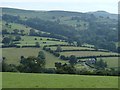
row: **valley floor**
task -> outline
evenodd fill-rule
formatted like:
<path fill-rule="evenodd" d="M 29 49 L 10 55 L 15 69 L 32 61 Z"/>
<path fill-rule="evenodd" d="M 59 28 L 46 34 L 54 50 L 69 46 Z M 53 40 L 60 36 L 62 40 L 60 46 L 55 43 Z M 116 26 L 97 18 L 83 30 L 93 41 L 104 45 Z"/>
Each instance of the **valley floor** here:
<path fill-rule="evenodd" d="M 8 73 L 4 73 L 2 74 L 3 78 L 2 76 L 3 84 L 2 83 L 3 87 L 4 88 L 118 88 L 118 77 L 110 76 L 96 76 L 74 75 L 67 75 L 61 74 L 63 75 L 55 74 L 34 74 L 26 73 L 28 74 L 24 73 L 12 73 L 6 72 Z"/>

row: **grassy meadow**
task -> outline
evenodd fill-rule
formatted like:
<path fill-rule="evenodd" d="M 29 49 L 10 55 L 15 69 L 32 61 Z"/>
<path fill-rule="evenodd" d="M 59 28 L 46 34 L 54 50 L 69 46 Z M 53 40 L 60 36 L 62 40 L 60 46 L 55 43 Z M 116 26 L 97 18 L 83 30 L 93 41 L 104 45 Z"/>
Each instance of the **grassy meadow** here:
<path fill-rule="evenodd" d="M 119 63 L 117 62 L 119 62 L 119 58 L 117 57 L 108 57 L 106 58 L 102 58 L 106 63 L 107 61 L 108 67 L 112 67 L 116 68 L 119 67 Z"/>
<path fill-rule="evenodd" d="M 18 65 L 20 61 L 20 57 L 23 56 L 27 57 L 30 56 L 37 56 L 39 51 L 43 50 L 40 48 L 3 48 L 2 51 L 2 55 L 4 58 L 5 56 L 7 60 L 5 61 L 9 64 L 13 64 Z M 46 57 L 46 67 L 49 68 L 53 68 L 54 67 L 54 63 L 57 62 L 67 62 L 60 59 L 45 51 L 44 50 Z"/>
<path fill-rule="evenodd" d="M 118 88 L 118 77 L 110 76 L 88 76 L 86 75 L 87 76 L 81 75 L 66 75 L 62 74 L 64 75 L 50 74 L 32 74 L 26 73 L 28 74 L 24 73 L 10 73 L 9 72 L 1 74 L 3 75 L 3 88 Z"/>
<path fill-rule="evenodd" d="M 48 45 L 62 44 L 68 44 L 66 42 L 54 41 L 51 40 L 52 38 L 41 37 L 33 36 L 22 36 L 22 39 L 19 41 L 17 41 L 21 44 L 16 44 L 21 46 L 25 45 L 29 45 L 27 46 L 31 45 L 35 45 L 36 42 L 39 42 L 41 46 Z M 36 37 L 37 40 L 35 40 Z M 50 39 L 50 40 L 46 40 L 49 39 Z M 41 41 L 41 39 L 42 39 L 42 40 Z M 56 39 L 55 38 L 55 40 L 56 40 Z M 45 42 L 47 43 L 44 43 Z"/>
<path fill-rule="evenodd" d="M 95 50 L 93 48 L 81 47 L 69 46 L 61 46 L 62 50 L 85 50 L 83 49 L 88 50 Z M 53 50 L 56 50 L 57 47 L 49 47 Z"/>
<path fill-rule="evenodd" d="M 117 55 L 117 53 L 107 52 L 93 51 L 77 51 L 73 52 L 62 52 L 59 54 L 67 56 L 74 55 L 77 57 L 78 57 L 81 56 L 79 57 L 86 56 L 91 56 L 104 55 Z"/>

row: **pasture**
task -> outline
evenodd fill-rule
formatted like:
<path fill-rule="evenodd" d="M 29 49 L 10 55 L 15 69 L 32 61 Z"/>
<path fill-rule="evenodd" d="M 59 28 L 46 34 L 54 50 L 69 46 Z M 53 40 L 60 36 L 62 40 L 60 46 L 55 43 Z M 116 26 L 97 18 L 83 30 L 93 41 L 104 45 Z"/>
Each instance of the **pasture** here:
<path fill-rule="evenodd" d="M 24 31 L 25 34 L 29 33 L 29 32 L 31 28 L 30 27 L 26 27 L 25 25 L 14 23 L 10 23 L 8 24 L 12 26 L 10 27 L 5 25 L 6 22 L 3 21 L 2 24 L 2 28 L 3 30 L 6 29 L 10 32 L 13 32 L 14 29 L 24 30 L 25 32 Z"/>
<path fill-rule="evenodd" d="M 53 74 L 37 74 L 31 73 L 33 74 L 26 73 L 28 74 L 24 73 L 12 73 L 6 72 L 8 73 L 3 73 L 3 88 L 118 88 L 118 77 L 112 76 L 95 76 L 79 75 L 67 75 L 61 74 L 63 75 Z"/>
<path fill-rule="evenodd" d="M 31 56 L 37 56 L 39 51 L 43 50 L 40 48 L 3 48 L 2 51 L 2 55 L 4 58 L 5 56 L 7 60 L 5 61 L 9 64 L 12 64 L 19 65 L 21 55 L 22 56 L 26 57 Z M 54 67 L 54 63 L 57 62 L 64 62 L 62 63 L 67 62 L 60 59 L 45 51 L 44 52 L 46 56 L 46 67 L 49 68 L 53 68 Z"/>
<path fill-rule="evenodd" d="M 48 45 L 61 44 L 68 44 L 66 42 L 56 41 L 51 40 L 54 38 L 41 37 L 33 36 L 22 36 L 22 38 L 20 41 L 16 41 L 20 43 L 21 44 L 16 44 L 22 46 L 24 45 L 29 45 L 27 46 L 31 45 L 35 45 L 36 42 L 39 42 L 41 46 Z M 36 39 L 36 40 L 35 41 L 35 39 Z M 50 40 L 47 40 L 48 39 Z M 55 38 L 55 40 L 56 40 L 56 39 Z M 44 42 L 45 42 L 45 43 L 44 44 Z"/>
<path fill-rule="evenodd" d="M 108 68 L 118 68 L 119 67 L 118 62 L 119 62 L 118 59 L 119 61 L 118 57 L 100 57 L 102 58 L 97 58 L 97 60 L 100 60 L 101 59 L 105 62 L 107 62 Z M 79 59 L 83 61 L 89 60 L 87 59 Z M 84 67 L 82 66 L 79 64 L 78 64 L 75 66 Z"/>
<path fill-rule="evenodd" d="M 61 46 L 62 50 L 85 50 L 83 49 L 88 50 L 95 50 L 93 48 L 81 47 L 69 46 Z M 56 50 L 58 48 L 56 47 L 49 47 L 53 50 Z"/>
<path fill-rule="evenodd" d="M 108 57 L 106 58 L 102 58 L 106 63 L 107 61 L 108 67 L 112 68 L 111 67 L 115 68 L 119 67 L 118 63 L 119 65 L 118 61 L 119 63 L 118 59 L 119 61 L 118 57 Z M 98 60 L 99 60 L 99 59 L 98 58 Z"/>
<path fill-rule="evenodd" d="M 32 28 L 22 24 L 14 23 L 9 23 L 9 25 L 8 26 L 4 25 L 7 23 L 4 21 L 3 20 L 1 26 L 2 24 L 2 30 L 7 29 L 9 33 L 10 32 L 13 32 L 14 29 L 23 30 L 24 30 L 24 34 L 27 34 L 28 35 L 30 31 L 31 28 L 32 30 Z M 33 29 L 37 32 L 40 31 L 42 33 L 46 33 L 48 32 L 44 32 L 39 30 Z"/>
<path fill-rule="evenodd" d="M 59 54 L 67 56 L 74 55 L 77 57 L 88 56 L 92 56 L 105 55 L 117 55 L 117 53 L 107 52 L 93 51 L 77 51 L 73 52 L 62 52 Z"/>

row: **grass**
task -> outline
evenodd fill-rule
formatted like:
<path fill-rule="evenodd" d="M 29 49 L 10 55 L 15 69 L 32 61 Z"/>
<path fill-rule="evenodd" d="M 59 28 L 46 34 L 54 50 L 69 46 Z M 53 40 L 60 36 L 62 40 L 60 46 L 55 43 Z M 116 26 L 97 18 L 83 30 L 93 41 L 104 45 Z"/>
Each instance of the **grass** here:
<path fill-rule="evenodd" d="M 24 57 L 33 56 L 37 56 L 39 51 L 43 49 L 40 48 L 4 48 L 2 49 L 2 53 L 3 55 L 1 56 L 6 57 L 7 60 L 5 61 L 9 64 L 12 64 L 19 65 L 21 55 L 22 56 L 26 56 Z M 67 62 L 60 59 L 45 51 L 44 52 L 46 56 L 46 67 L 49 68 L 53 68 L 54 67 L 54 63 L 57 62 L 64 62 L 62 63 Z"/>
<path fill-rule="evenodd" d="M 29 33 L 30 29 L 32 29 L 30 27 L 26 27 L 25 25 L 14 23 L 9 23 L 10 26 L 11 24 L 11 28 L 10 28 L 6 26 L 5 27 L 5 22 L 3 20 L 2 24 L 2 28 L 5 29 L 7 29 L 9 33 L 10 32 L 13 32 L 14 29 L 24 30 L 26 32 L 24 33 Z"/>
<path fill-rule="evenodd" d="M 118 64 L 118 59 L 119 61 L 118 57 L 110 57 L 106 58 L 102 58 L 106 63 L 107 61 L 108 67 L 113 67 L 114 68 L 119 67 Z"/>
<path fill-rule="evenodd" d="M 10 27 L 5 25 L 6 22 L 4 21 L 2 21 L 2 28 L 3 30 L 6 29 L 9 31 L 7 32 L 13 32 L 14 29 L 23 30 L 25 31 L 24 34 L 29 34 L 31 27 L 26 26 L 22 24 L 14 23 L 9 23 L 10 26 L 11 24 L 11 29 Z M 38 30 L 42 33 L 47 33 L 45 32 Z M 34 29 L 37 33 L 39 31 L 35 29 Z"/>
<path fill-rule="evenodd" d="M 88 28 L 88 22 L 83 21 L 85 20 L 80 20 L 78 23 L 77 20 L 70 20 L 72 19 L 70 18 L 75 15 L 74 13 L 71 17 L 71 14 L 69 15 L 66 13 L 67 14 L 63 13 L 64 14 L 60 13 L 62 14 L 58 13 L 54 13 L 43 11 L 26 11 L 11 9 L 12 10 L 9 9 L 7 10 L 3 10 L 3 13 L 2 14 L 16 15 L 17 17 L 18 15 L 22 18 L 21 19 L 25 20 L 25 17 L 30 18 L 36 18 L 37 17 L 43 20 L 50 21 L 54 21 L 58 19 L 60 19 L 60 24 L 66 24 L 70 26 L 76 27 L 77 24 L 80 24 L 81 26 L 76 28 L 79 30 L 86 30 L 84 29 Z M 55 18 L 57 19 L 52 19 L 53 16 L 57 17 Z M 86 26 L 84 26 L 85 23 Z"/>
<path fill-rule="evenodd" d="M 95 50 L 92 48 L 81 47 L 69 46 L 61 46 L 62 50 L 85 50 L 83 49 L 91 50 Z M 53 50 L 56 50 L 57 47 L 49 47 Z"/>
<path fill-rule="evenodd" d="M 119 62 L 118 59 L 119 61 L 118 57 L 107 57 L 103 58 L 104 57 L 100 58 L 97 58 L 97 60 L 103 59 L 102 60 L 106 62 L 107 62 L 107 63 L 108 66 L 106 67 L 111 68 L 118 68 L 119 67 L 118 62 Z M 86 59 L 79 59 L 83 61 L 88 60 Z M 80 67 L 80 64 L 78 64 L 76 65 Z"/>
<path fill-rule="evenodd" d="M 25 45 L 26 46 L 35 45 L 36 42 L 39 42 L 40 46 L 48 45 L 52 45 L 65 44 L 69 44 L 67 42 L 61 41 L 55 41 L 51 39 L 59 40 L 58 39 L 46 37 L 30 36 L 21 36 L 21 40 L 19 41 L 14 41 L 14 43 L 20 43 L 16 45 L 24 46 Z M 15 39 L 15 36 L 11 35 L 5 35 L 3 36 L 8 36 L 14 39 Z M 47 43 L 42 43 L 45 42 Z M 36 39 L 38 40 L 35 40 Z M 41 39 L 42 39 L 42 40 L 41 41 Z M 48 39 L 50 40 L 47 40 Z"/>
<path fill-rule="evenodd" d="M 76 75 L 65 75 L 49 74 L 37 74 L 15 73 L 3 73 L 3 88 L 118 88 L 118 77 L 108 76 L 92 76 Z"/>
<path fill-rule="evenodd" d="M 41 44 L 39 45 L 45 46 L 43 45 L 48 45 L 61 44 L 68 44 L 66 42 L 54 41 L 46 40 L 49 39 L 53 39 L 51 38 L 42 37 L 32 36 L 22 36 L 22 40 L 18 42 L 20 42 L 21 43 L 17 45 L 22 45 L 20 46 L 25 45 L 35 45 L 35 42 L 39 42 Z M 47 42 L 45 44 L 42 42 Z M 36 37 L 37 40 L 35 40 Z M 43 40 L 40 40 L 41 39 Z"/>
<path fill-rule="evenodd" d="M 91 56 L 104 55 L 117 55 L 117 53 L 108 52 L 104 52 L 94 51 L 77 51 L 73 52 L 62 52 L 59 54 L 67 56 L 74 55 L 77 57 L 86 56 Z"/>

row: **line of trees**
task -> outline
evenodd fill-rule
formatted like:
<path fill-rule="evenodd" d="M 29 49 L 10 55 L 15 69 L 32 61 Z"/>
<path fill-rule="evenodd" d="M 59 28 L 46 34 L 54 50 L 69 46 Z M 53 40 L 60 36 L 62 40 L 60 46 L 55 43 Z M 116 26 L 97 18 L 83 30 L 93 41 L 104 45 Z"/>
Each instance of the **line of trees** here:
<path fill-rule="evenodd" d="M 3 56 L 2 67 L 2 71 L 5 72 L 17 72 L 32 73 L 50 73 L 65 74 L 70 74 L 85 75 L 97 75 L 116 76 L 120 75 L 120 72 L 118 68 L 118 70 L 113 68 L 107 68 L 107 64 L 101 60 L 95 62 L 97 63 L 94 64 L 95 68 L 96 69 L 92 70 L 93 71 L 83 68 L 85 69 L 79 69 L 75 68 L 75 62 L 73 62 L 77 59 L 75 58 L 77 57 L 71 56 L 71 61 L 68 62 L 70 63 L 65 64 L 67 63 L 62 64 L 61 62 L 55 62 L 55 68 L 45 68 L 46 61 L 46 57 L 43 51 L 41 51 L 39 52 L 37 57 L 31 56 L 30 56 L 26 58 L 23 56 L 21 56 L 20 61 L 20 65 L 17 66 L 13 64 L 8 64 L 6 63 L 7 59 L 4 57 Z"/>

